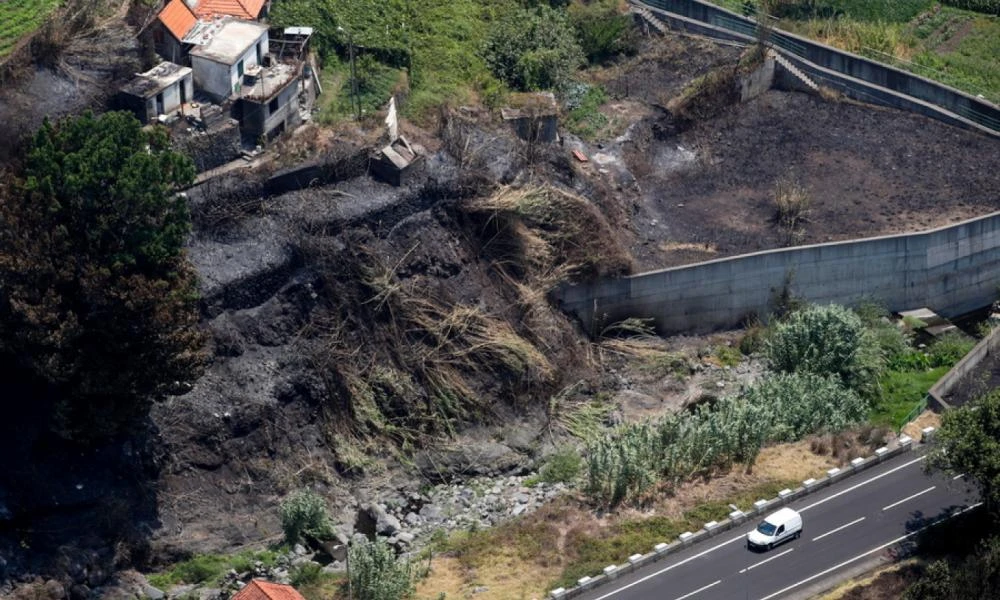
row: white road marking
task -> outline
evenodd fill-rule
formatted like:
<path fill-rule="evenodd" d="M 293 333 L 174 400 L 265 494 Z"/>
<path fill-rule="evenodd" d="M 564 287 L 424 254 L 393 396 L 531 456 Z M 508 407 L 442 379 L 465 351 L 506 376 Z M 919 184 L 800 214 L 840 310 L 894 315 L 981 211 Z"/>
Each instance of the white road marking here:
<path fill-rule="evenodd" d="M 956 480 L 965 477 L 965 474 L 960 474 L 953 477 L 952 480 Z"/>
<path fill-rule="evenodd" d="M 655 572 L 627 585 L 623 586 L 597 598 L 594 600 L 604 600 L 634 586 L 656 577 L 675 568 L 693 560 L 699 558 L 733 542 L 745 539 L 745 534 L 741 534 L 740 536 L 732 538 L 700 553 L 666 567 Z"/>
<path fill-rule="evenodd" d="M 723 580 L 718 580 L 713 583 L 709 584 L 682 596 L 674 600 L 683 600 L 712 587 L 719 584 Z"/>
<path fill-rule="evenodd" d="M 936 489 L 936 486 L 932 486 L 920 492 L 918 492 L 905 498 L 882 508 L 882 511 L 885 511 L 889 509 L 904 503 L 917 497 Z"/>
<path fill-rule="evenodd" d="M 793 551 L 795 548 L 791 548 L 781 553 L 764 560 L 757 563 L 739 571 L 741 574 L 746 572 L 755 568 L 778 558 Z"/>
<path fill-rule="evenodd" d="M 861 518 L 836 528 L 828 532 L 818 536 L 812 539 L 812 541 L 816 541 L 832 534 L 840 531 L 850 526 L 858 523 L 865 520 L 866 517 L 861 517 Z"/>
<path fill-rule="evenodd" d="M 966 512 L 983 504 L 981 502 L 972 505 L 945 518 L 930 524 L 910 533 L 900 537 L 832 567 L 820 572 L 771 594 L 760 599 L 761 600 L 770 600 L 804 584 L 830 573 L 840 568 L 909 538 L 917 534 L 939 522 Z"/>
<path fill-rule="evenodd" d="M 797 512 L 803 512 L 820 505 L 833 499 L 879 479 L 911 465 L 925 460 L 926 456 L 922 456 L 918 458 L 910 461 L 883 473 L 830 496 L 807 506 Z"/>

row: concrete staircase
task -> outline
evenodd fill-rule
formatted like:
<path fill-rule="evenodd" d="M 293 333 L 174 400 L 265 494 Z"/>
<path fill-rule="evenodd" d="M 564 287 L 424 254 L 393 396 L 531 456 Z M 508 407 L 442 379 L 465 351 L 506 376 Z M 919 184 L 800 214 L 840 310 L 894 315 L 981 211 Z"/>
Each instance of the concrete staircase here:
<path fill-rule="evenodd" d="M 819 91 L 819 86 L 807 75 L 787 59 L 779 53 L 773 50 L 769 50 L 768 53 L 769 57 L 772 58 L 786 70 L 792 74 L 808 87 L 814 91 Z"/>
<path fill-rule="evenodd" d="M 629 11 L 640 16 L 650 25 L 662 34 L 665 34 L 668 30 L 668 26 L 659 19 L 648 9 L 630 2 L 629 5 Z"/>

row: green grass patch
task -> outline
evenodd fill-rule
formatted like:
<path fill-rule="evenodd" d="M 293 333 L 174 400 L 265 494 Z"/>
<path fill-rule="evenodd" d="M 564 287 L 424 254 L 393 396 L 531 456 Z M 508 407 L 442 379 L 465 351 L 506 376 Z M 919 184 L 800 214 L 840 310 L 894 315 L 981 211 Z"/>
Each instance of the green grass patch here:
<path fill-rule="evenodd" d="M 479 55 L 489 24 L 502 12 L 517 4 L 511 0 L 357 0 L 350 2 L 335 0 L 275 0 L 270 18 L 275 25 L 307 25 L 316 28 L 315 46 L 333 67 L 341 70 L 347 61 L 349 41 L 346 31 L 351 31 L 358 56 L 368 55 L 377 58 L 389 70 L 407 69 L 411 93 L 402 108 L 403 113 L 419 121 L 433 117 L 438 106 L 447 103 L 464 103 L 495 88 L 497 84 Z M 380 106 L 385 104 L 392 86 L 374 85 L 372 94 L 382 96 L 376 101 L 363 100 L 363 105 Z M 345 101 L 338 99 L 336 108 L 327 113 L 329 117 L 349 115 L 350 97 Z"/>
<path fill-rule="evenodd" d="M 0 3 L 0 59 L 9 54 L 21 38 L 36 31 L 61 4 L 61 0 L 6 0 Z"/>
<path fill-rule="evenodd" d="M 566 551 L 571 560 L 558 580 L 551 583 L 548 589 L 573 586 L 583 576 L 593 576 L 610 564 L 620 564 L 636 552 L 651 551 L 657 543 L 674 541 L 684 531 L 698 531 L 706 522 L 724 520 L 732 510 L 729 503 L 747 511 L 757 499 L 776 497 L 779 490 L 796 487 L 799 482 L 788 480 L 769 482 L 750 488 L 730 497 L 705 503 L 685 512 L 681 519 L 671 519 L 664 517 L 655 517 L 621 522 L 599 537 L 572 532 L 567 536 Z"/>
<path fill-rule="evenodd" d="M 777 11 L 782 17 L 778 27 L 867 57 L 951 86 L 971 94 L 980 95 L 997 104 L 1000 100 L 1000 17 L 943 5 L 931 0 L 822 0 L 814 3 L 785 3 L 785 8 Z M 712 0 L 716 4 L 741 13 L 742 0 Z"/>
<path fill-rule="evenodd" d="M 873 408 L 870 419 L 872 424 L 896 428 L 901 426 L 903 420 L 926 395 L 928 390 L 949 370 L 950 366 L 943 366 L 924 371 L 901 371 L 891 370 L 886 372 L 881 381 L 881 396 Z"/>
<path fill-rule="evenodd" d="M 187 560 L 174 564 L 168 571 L 146 575 L 150 584 L 160 589 L 165 589 L 174 584 L 198 584 L 203 583 L 216 584 L 231 568 L 239 573 L 249 571 L 257 561 L 267 566 L 275 566 L 279 552 L 271 550 L 260 550 L 258 551 L 246 551 L 233 555 L 217 555 L 199 554 Z"/>
<path fill-rule="evenodd" d="M 599 134 L 607 128 L 611 121 L 608 116 L 601 112 L 601 105 L 608 101 L 608 97 L 600 86 L 592 85 L 575 84 L 568 92 L 567 104 L 570 108 L 569 114 L 566 115 L 566 129 L 586 140 L 595 140 Z"/>

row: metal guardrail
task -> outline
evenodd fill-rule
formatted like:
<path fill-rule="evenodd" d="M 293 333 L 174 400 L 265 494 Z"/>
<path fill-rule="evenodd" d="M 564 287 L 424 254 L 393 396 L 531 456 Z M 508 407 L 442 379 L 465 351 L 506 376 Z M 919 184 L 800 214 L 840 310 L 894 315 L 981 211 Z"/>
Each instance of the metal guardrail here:
<path fill-rule="evenodd" d="M 979 125 L 988 130 L 1000 133 L 1000 118 L 986 114 L 993 111 L 982 105 L 982 110 L 977 109 L 978 100 L 962 92 L 955 90 L 944 84 L 926 78 L 904 67 L 900 68 L 874 59 L 852 54 L 811 40 L 809 44 L 819 51 L 837 54 L 848 60 L 863 60 L 909 77 L 921 78 L 927 85 L 937 87 L 956 95 L 957 101 L 946 105 L 934 101 L 930 98 L 915 96 L 905 91 L 860 78 L 859 79 L 873 86 L 884 87 L 896 93 L 928 103 Z M 642 4 L 666 12 L 675 14 L 738 34 L 750 37 L 757 37 L 757 22 L 716 5 L 693 0 L 640 0 Z M 770 44 L 803 60 L 815 62 L 809 55 L 809 48 L 796 40 L 788 33 L 774 28 L 769 37 Z M 834 65 L 823 66 L 849 77 L 856 78 Z"/>
<path fill-rule="evenodd" d="M 929 396 L 925 395 L 918 404 L 916 404 L 912 410 L 898 423 L 896 429 L 897 433 L 901 431 L 904 427 L 920 415 L 927 408 Z"/>

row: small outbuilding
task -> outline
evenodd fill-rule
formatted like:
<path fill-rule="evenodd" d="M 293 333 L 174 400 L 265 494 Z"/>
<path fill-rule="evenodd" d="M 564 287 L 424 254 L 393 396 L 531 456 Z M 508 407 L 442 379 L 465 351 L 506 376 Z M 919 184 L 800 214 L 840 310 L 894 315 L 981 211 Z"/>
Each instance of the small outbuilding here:
<path fill-rule="evenodd" d="M 503 119 L 513 130 L 518 137 L 526 141 L 545 142 L 555 142 L 558 138 L 558 105 L 554 95 L 550 92 L 511 94 L 509 105 L 501 109 L 501 115 Z"/>
<path fill-rule="evenodd" d="M 184 0 L 169 0 L 158 14 L 150 29 L 156 53 L 166 60 L 176 63 L 184 63 L 189 46 L 188 37 L 197 28 L 198 18 Z"/>
<path fill-rule="evenodd" d="M 293 587 L 289 585 L 279 584 L 270 582 L 260 579 L 252 579 L 247 585 L 233 596 L 232 600 L 304 600 L 303 596 Z"/>
<path fill-rule="evenodd" d="M 289 131 L 301 123 L 299 108 L 299 98 L 302 64 L 276 63 L 269 67 L 254 66 L 245 72 L 238 100 L 234 107 L 234 113 L 240 122 L 242 133 L 254 139 L 262 137 L 269 140 L 285 131 Z"/>
<path fill-rule="evenodd" d="M 121 89 L 118 98 L 119 107 L 132 111 L 143 124 L 152 122 L 162 115 L 170 115 L 179 109 L 193 97 L 193 77 L 191 68 L 164 61 L 155 67 L 144 73 L 138 74 Z"/>
<path fill-rule="evenodd" d="M 194 42 L 196 46 L 189 52 L 195 85 L 217 102 L 222 102 L 241 93 L 244 75 L 249 69 L 262 65 L 269 51 L 268 27 L 260 23 L 226 17 L 217 20 Z"/>

